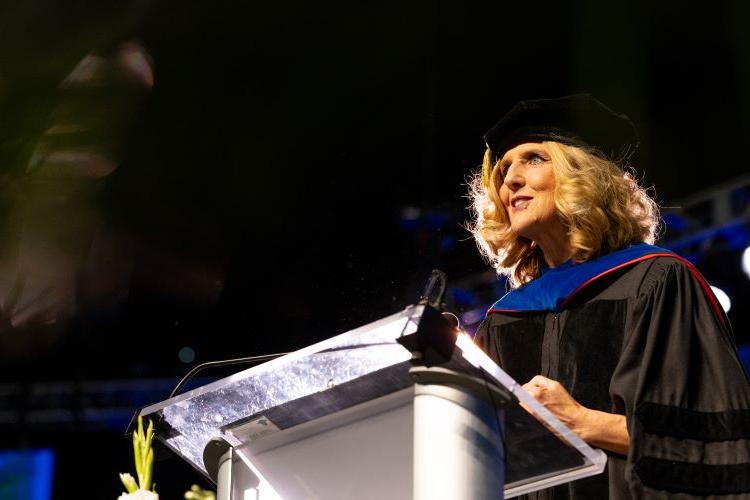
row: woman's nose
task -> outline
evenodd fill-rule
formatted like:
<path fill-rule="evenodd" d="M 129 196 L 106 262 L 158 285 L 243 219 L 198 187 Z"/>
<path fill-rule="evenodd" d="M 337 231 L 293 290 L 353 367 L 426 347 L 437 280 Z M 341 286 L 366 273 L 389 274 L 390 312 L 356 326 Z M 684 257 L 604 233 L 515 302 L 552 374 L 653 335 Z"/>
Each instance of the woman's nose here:
<path fill-rule="evenodd" d="M 516 169 L 510 169 L 507 174 L 503 182 L 506 186 L 506 187 L 512 191 L 516 191 L 517 190 L 524 185 L 525 181 L 523 177 L 520 175 Z"/>

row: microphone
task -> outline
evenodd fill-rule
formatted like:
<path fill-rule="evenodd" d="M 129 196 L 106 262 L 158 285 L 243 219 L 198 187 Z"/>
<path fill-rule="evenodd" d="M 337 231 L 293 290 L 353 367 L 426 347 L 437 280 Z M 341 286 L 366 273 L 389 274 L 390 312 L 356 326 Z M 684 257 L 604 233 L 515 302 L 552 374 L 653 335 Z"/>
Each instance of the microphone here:
<path fill-rule="evenodd" d="M 455 328 L 460 328 L 460 320 L 455 314 L 443 310 L 445 307 L 445 297 L 447 290 L 447 275 L 442 271 L 437 269 L 433 269 L 430 275 L 420 298 L 417 304 L 424 305 L 428 305 L 441 312 L 442 316 Z"/>
<path fill-rule="evenodd" d="M 177 395 L 180 389 L 194 376 L 199 372 L 207 368 L 226 366 L 237 364 L 253 364 L 259 362 L 272 360 L 290 353 L 285 352 L 283 353 L 279 353 L 262 355 L 231 359 L 205 362 L 196 366 L 187 373 L 178 383 L 169 395 L 169 399 Z"/>
<path fill-rule="evenodd" d="M 442 271 L 434 268 L 431 272 L 421 296 L 418 302 L 421 305 L 428 305 L 437 310 L 442 310 L 445 306 L 444 301 L 447 288 L 447 275 Z"/>

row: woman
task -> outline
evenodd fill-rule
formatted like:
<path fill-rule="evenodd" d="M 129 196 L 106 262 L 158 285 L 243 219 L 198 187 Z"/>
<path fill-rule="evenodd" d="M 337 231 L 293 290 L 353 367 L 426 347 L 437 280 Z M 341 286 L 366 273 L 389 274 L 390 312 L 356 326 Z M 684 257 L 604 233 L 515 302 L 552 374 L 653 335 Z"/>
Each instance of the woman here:
<path fill-rule="evenodd" d="M 471 186 L 475 212 L 472 230 L 481 249 L 501 274 L 507 274 L 512 290 L 490 309 L 475 341 L 517 381 L 585 441 L 609 453 L 607 473 L 533 494 L 538 498 L 655 498 L 729 494 L 750 496 L 750 388 L 737 357 L 729 323 L 704 279 L 692 265 L 671 252 L 652 246 L 658 219 L 657 205 L 621 166 L 638 144 L 634 129 L 627 117 L 615 114 L 591 96 L 579 95 L 556 99 L 520 102 L 484 136 L 488 146 L 481 171 Z"/>

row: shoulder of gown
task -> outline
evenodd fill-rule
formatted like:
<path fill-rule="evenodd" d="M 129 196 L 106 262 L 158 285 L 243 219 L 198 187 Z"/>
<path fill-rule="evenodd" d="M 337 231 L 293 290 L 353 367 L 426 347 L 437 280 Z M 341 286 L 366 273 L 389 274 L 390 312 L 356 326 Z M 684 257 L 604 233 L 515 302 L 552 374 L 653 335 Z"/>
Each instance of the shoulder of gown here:
<path fill-rule="evenodd" d="M 654 260 L 642 278 L 627 322 L 623 349 L 610 384 L 612 396 L 621 400 L 625 409 L 631 442 L 625 473 L 630 491 L 636 497 L 666 491 L 692 495 L 750 493 L 750 387 L 738 357 L 728 320 L 706 281 L 692 265 L 680 258 L 665 257 Z"/>

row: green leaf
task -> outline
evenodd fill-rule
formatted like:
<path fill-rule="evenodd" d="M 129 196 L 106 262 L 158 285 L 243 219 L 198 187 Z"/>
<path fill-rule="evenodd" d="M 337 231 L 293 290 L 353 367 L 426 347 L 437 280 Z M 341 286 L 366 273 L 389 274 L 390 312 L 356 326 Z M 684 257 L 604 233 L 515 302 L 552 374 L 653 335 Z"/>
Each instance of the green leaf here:
<path fill-rule="evenodd" d="M 139 415 L 138 420 L 138 427 L 137 431 L 140 438 L 141 437 L 144 435 L 143 425 L 143 421 L 142 416 Z"/>
<path fill-rule="evenodd" d="M 146 432 L 144 433 L 143 417 L 139 416 L 137 429 L 133 433 L 133 449 L 135 466 L 137 478 L 137 483 L 142 490 L 148 491 L 151 487 L 153 472 L 153 450 L 152 446 L 154 433 L 154 427 L 153 423 L 149 418 Z"/>
<path fill-rule="evenodd" d="M 149 490 L 151 485 L 153 465 L 153 449 L 148 449 L 144 466 L 145 471 L 144 474 L 144 480 L 140 485 L 143 490 Z"/>
<path fill-rule="evenodd" d="M 136 432 L 133 435 L 133 448 L 135 465 L 136 473 L 139 479 L 142 474 L 141 461 L 141 454 L 140 441 Z"/>
<path fill-rule="evenodd" d="M 145 451 L 153 449 L 152 448 L 152 443 L 154 432 L 153 426 L 153 422 L 149 420 L 149 423 L 147 432 L 145 438 L 145 442 L 144 449 Z"/>

